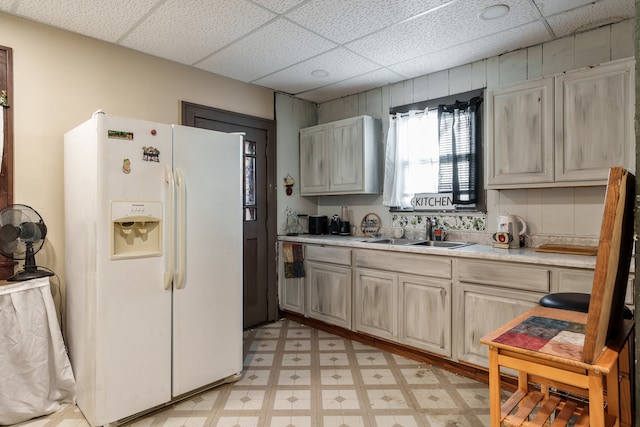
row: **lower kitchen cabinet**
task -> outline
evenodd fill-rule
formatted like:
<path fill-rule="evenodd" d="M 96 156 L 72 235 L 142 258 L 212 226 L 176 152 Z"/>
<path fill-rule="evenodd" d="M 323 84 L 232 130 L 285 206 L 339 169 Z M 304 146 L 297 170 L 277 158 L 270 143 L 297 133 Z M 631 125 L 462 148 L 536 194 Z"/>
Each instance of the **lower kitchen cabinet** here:
<path fill-rule="evenodd" d="M 479 339 L 537 305 L 541 297 L 553 292 L 591 292 L 594 269 L 475 258 L 463 258 L 446 254 L 437 255 L 314 244 L 305 244 L 305 279 L 284 279 L 284 267 L 280 262 L 280 308 L 333 325 L 441 356 L 457 362 L 488 368 L 488 349 Z M 629 279 L 625 304 L 634 308 L 633 272 Z M 278 253 L 282 257 L 282 242 Z"/>
<path fill-rule="evenodd" d="M 500 262 L 458 260 L 457 264 L 458 280 L 454 305 L 455 344 L 457 360 L 481 366 L 488 367 L 488 348 L 480 343 L 480 338 L 537 305 L 540 298 L 550 292 L 551 271 L 548 267 Z"/>
<path fill-rule="evenodd" d="M 591 293 L 594 275 L 594 270 L 576 269 L 560 269 L 558 272 L 558 292 L 566 292 Z M 634 310 L 634 273 L 630 273 L 626 288 L 625 303 L 631 310 Z"/>
<path fill-rule="evenodd" d="M 480 343 L 479 339 L 537 305 L 539 300 L 544 294 L 480 285 L 460 283 L 457 290 L 457 308 L 455 324 L 459 326 L 456 331 L 457 337 L 457 360 L 481 366 L 488 367 L 488 347 Z"/>
<path fill-rule="evenodd" d="M 398 279 L 399 285 L 399 342 L 404 344 L 448 357 L 452 356 L 451 345 L 451 281 L 412 275 L 400 275 Z"/>
<path fill-rule="evenodd" d="M 307 316 L 331 324 L 351 329 L 352 304 L 351 295 L 352 291 L 351 280 L 351 250 L 346 248 L 306 245 L 306 276 Z"/>
<path fill-rule="evenodd" d="M 397 339 L 397 322 L 398 304 L 397 300 L 398 288 L 398 275 L 393 273 L 368 269 L 356 268 L 354 273 L 355 283 L 355 305 L 354 309 L 355 315 L 355 330 L 371 334 L 386 339 L 393 340 Z"/>
<path fill-rule="evenodd" d="M 300 314 L 305 315 L 305 278 L 286 278 L 284 269 L 283 242 L 278 242 L 278 258 L 280 261 L 278 264 L 279 300 L 280 309 L 289 311 Z"/>
<path fill-rule="evenodd" d="M 354 282 L 355 292 L 354 315 L 355 322 L 354 330 L 429 351 L 433 353 L 451 357 L 451 296 L 452 258 L 439 256 L 435 257 L 412 254 L 380 251 L 358 250 L 354 252 Z"/>

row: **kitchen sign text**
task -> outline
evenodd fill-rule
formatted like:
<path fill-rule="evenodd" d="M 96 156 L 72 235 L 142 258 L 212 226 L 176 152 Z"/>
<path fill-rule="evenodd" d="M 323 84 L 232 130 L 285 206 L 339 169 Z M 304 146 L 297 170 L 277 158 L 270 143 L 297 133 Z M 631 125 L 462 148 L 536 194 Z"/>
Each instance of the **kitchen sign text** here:
<path fill-rule="evenodd" d="M 453 193 L 421 193 L 416 195 L 411 199 L 411 204 L 416 211 L 420 210 L 429 211 L 442 211 L 455 210 L 455 206 L 453 203 Z"/>

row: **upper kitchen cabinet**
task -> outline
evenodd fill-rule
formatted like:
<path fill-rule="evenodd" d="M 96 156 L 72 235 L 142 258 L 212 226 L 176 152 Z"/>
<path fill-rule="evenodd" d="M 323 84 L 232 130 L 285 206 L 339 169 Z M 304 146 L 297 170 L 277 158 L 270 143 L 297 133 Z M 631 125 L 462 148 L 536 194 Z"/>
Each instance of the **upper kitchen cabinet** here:
<path fill-rule="evenodd" d="M 487 150 L 486 154 L 487 164 L 487 181 L 489 189 L 505 185 L 553 182 L 553 79 L 544 79 L 516 86 L 489 91 L 487 95 Z"/>
<path fill-rule="evenodd" d="M 555 121 L 556 125 L 555 178 L 556 182 L 593 181 L 601 181 L 605 185 L 610 166 L 622 166 L 634 171 L 634 161 L 635 154 L 633 120 L 634 98 L 632 91 L 633 73 L 633 65 L 629 60 L 622 63 L 608 64 L 585 70 L 565 74 L 556 78 L 556 100 Z"/>
<path fill-rule="evenodd" d="M 506 88 L 497 88 L 487 92 L 487 102 L 486 187 L 490 189 L 606 185 L 608 171 L 611 166 L 623 166 L 631 170 L 635 169 L 635 148 L 633 128 L 634 102 L 633 81 L 634 61 L 625 60 L 566 73 Z"/>
<path fill-rule="evenodd" d="M 381 121 L 368 116 L 357 117 L 328 123 L 300 130 L 300 187 L 302 196 L 308 196 L 342 194 L 379 194 L 381 189 L 380 177 Z"/>

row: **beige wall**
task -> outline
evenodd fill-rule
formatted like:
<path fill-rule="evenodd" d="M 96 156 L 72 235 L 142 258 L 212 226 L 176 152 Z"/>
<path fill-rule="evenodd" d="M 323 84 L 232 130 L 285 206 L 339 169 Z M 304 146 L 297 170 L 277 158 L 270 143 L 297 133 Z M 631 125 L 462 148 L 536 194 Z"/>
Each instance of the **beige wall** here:
<path fill-rule="evenodd" d="M 274 119 L 274 91 L 243 83 L 123 48 L 0 13 L 0 45 L 13 48 L 14 93 L 9 95 L 14 116 L 15 170 L 14 202 L 32 206 L 42 215 L 48 228 L 48 236 L 44 248 L 36 256 L 37 263 L 55 271 L 64 284 L 63 159 L 63 136 L 66 131 L 89 119 L 94 111 L 101 109 L 113 114 L 167 123 L 180 123 L 180 102 L 184 100 L 267 119 Z"/>

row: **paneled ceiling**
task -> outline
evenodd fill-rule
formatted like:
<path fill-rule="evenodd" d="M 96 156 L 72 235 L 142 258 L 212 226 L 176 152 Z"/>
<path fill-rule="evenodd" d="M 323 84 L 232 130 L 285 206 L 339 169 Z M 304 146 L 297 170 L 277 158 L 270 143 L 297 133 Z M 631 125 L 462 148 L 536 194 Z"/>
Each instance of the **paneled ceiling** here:
<path fill-rule="evenodd" d="M 493 56 L 634 17 L 635 0 L 208 0 L 0 0 L 0 11 L 185 64 L 234 79 L 266 87 L 315 102 L 322 102 Z M 497 11 L 507 11 L 504 15 L 490 20 L 482 17 L 483 9 L 501 4 Z"/>

